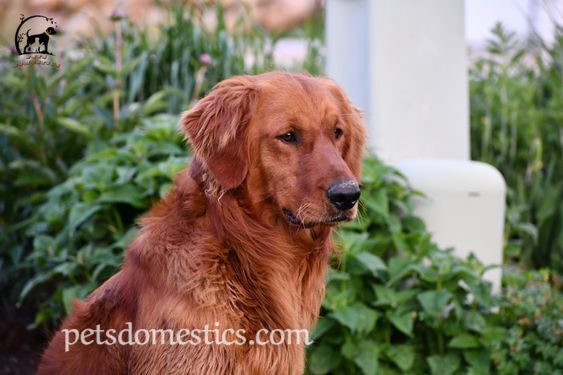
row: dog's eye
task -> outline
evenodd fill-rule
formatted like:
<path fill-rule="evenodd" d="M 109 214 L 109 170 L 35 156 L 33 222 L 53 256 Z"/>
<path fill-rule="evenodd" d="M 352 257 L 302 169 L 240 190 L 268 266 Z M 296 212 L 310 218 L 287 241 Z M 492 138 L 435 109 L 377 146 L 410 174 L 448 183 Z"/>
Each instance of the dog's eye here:
<path fill-rule="evenodd" d="M 293 131 L 289 131 L 277 137 L 278 139 L 287 144 L 297 144 L 297 136 L 295 132 Z"/>
<path fill-rule="evenodd" d="M 336 139 L 338 140 L 343 134 L 343 130 L 340 128 L 336 127 L 334 130 L 334 134 Z"/>

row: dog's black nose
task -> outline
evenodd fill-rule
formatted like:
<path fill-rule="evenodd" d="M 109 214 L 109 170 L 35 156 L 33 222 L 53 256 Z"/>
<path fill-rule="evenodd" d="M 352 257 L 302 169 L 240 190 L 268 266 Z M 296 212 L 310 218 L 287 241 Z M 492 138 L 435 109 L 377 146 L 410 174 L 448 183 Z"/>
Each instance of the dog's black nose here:
<path fill-rule="evenodd" d="M 355 205 L 358 200 L 360 196 L 360 189 L 358 185 L 355 181 L 350 180 L 346 181 L 341 181 L 333 182 L 329 187 L 327 191 L 327 196 L 331 203 L 340 210 L 347 210 L 351 208 Z"/>

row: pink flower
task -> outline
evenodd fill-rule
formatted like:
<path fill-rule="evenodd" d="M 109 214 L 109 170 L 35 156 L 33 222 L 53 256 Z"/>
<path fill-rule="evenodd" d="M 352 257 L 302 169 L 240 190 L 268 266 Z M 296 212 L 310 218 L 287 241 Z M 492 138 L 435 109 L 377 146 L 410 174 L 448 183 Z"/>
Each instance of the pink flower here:
<path fill-rule="evenodd" d="M 199 58 L 200 63 L 204 65 L 208 65 L 212 63 L 212 59 L 210 55 L 208 54 L 201 54 Z"/>
<path fill-rule="evenodd" d="M 118 21 L 124 18 L 125 18 L 126 15 L 124 9 L 120 8 L 115 8 L 109 17 L 111 21 Z"/>

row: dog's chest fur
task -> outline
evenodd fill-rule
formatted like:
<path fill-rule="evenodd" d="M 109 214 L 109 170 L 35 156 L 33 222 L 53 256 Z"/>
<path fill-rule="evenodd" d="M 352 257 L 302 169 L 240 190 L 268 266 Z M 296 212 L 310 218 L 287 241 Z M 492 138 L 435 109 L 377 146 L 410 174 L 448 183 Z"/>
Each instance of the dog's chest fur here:
<path fill-rule="evenodd" d="M 140 296 L 138 311 L 146 313 L 138 317 L 138 327 L 183 329 L 201 328 L 206 325 L 213 329 L 215 322 L 219 323 L 219 329 L 244 329 L 246 338 L 250 341 L 260 329 L 311 329 L 318 314 L 324 293 L 325 272 L 328 266 L 328 251 L 306 249 L 296 243 L 288 243 L 287 239 L 270 237 L 273 248 L 260 248 L 265 254 L 258 254 L 259 261 L 247 256 L 258 249 L 231 247 L 199 227 L 206 223 L 194 222 L 179 226 L 199 235 L 192 235 L 189 243 L 175 243 L 173 238 L 186 238 L 169 230 L 157 238 L 140 238 L 146 249 L 139 254 L 130 254 L 129 258 L 135 258 L 144 265 L 138 270 L 144 274 L 156 275 L 156 279 L 148 281 L 154 286 Z M 253 345 L 203 345 L 133 347 L 131 351 L 130 370 L 141 369 L 164 373 L 276 374 L 302 374 L 304 370 L 304 344 L 288 344 L 263 346 Z M 158 264 L 149 255 L 158 253 Z M 153 243 L 149 252 L 146 245 Z M 195 363 L 205 368 L 194 368 Z M 152 228 L 151 233 L 160 233 Z M 155 307 L 154 300 L 160 301 Z"/>

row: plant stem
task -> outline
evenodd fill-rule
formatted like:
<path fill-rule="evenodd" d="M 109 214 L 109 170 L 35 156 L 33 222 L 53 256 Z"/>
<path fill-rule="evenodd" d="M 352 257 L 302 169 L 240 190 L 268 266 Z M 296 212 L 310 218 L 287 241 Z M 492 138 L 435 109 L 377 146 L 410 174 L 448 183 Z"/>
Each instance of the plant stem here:
<path fill-rule="evenodd" d="M 441 354 L 445 353 L 445 349 L 443 333 L 440 330 L 438 333 L 438 345 L 439 353 Z"/>
<path fill-rule="evenodd" d="M 43 164 L 47 166 L 47 158 L 45 154 L 44 145 L 44 139 L 45 123 L 44 114 L 40 104 L 37 96 L 34 91 L 31 96 L 32 104 L 34 108 L 38 120 L 39 128 L 39 139 L 40 145 L 38 152 L 38 156 Z"/>
<path fill-rule="evenodd" d="M 113 95 L 113 111 L 114 127 L 118 128 L 120 120 L 120 104 L 119 102 L 121 86 L 122 55 L 122 32 L 121 21 L 117 20 L 115 23 L 115 33 L 116 37 L 115 42 L 115 75 Z"/>

